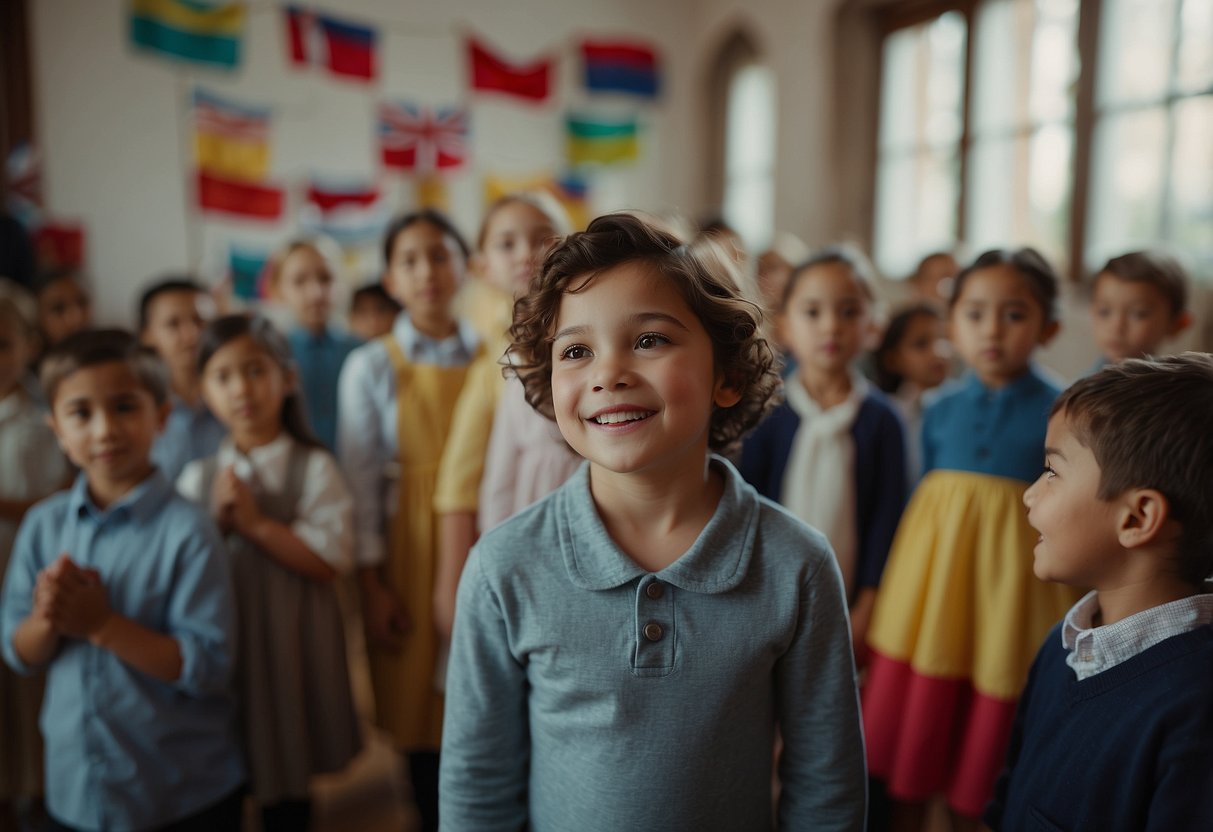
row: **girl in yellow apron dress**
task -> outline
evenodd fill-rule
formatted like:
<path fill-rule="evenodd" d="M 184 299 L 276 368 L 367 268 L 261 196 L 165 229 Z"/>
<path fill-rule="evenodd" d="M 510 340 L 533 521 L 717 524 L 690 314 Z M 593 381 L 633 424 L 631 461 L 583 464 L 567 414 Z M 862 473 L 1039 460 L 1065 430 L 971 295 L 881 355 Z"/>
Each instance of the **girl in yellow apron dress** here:
<path fill-rule="evenodd" d="M 353 352 L 343 372 L 339 448 L 351 479 L 373 483 L 356 496 L 377 504 L 385 546 L 362 561 L 359 577 L 367 635 L 367 655 L 376 706 L 376 721 L 406 758 L 423 830 L 437 829 L 437 772 L 443 714 L 443 643 L 433 622 L 437 539 L 433 501 L 439 463 L 450 427 L 451 416 L 472 360 L 482 352 L 470 330 L 456 320 L 452 304 L 466 264 L 467 246 L 448 219 L 428 209 L 396 220 L 385 237 L 385 288 L 407 310 L 388 335 Z M 395 405 L 395 459 L 387 458 L 393 444 L 380 434 L 391 431 L 389 406 Z M 360 533 L 372 535 L 380 524 L 360 522 Z M 394 383 L 394 402 L 385 383 L 387 373 Z M 358 396 L 358 390 L 378 390 L 380 395 Z M 394 471 L 390 478 L 378 474 L 386 466 Z M 368 447 L 384 458 L 368 458 Z M 358 411 L 378 410 L 381 418 Z M 358 431 L 377 434 L 373 437 L 360 437 Z"/>

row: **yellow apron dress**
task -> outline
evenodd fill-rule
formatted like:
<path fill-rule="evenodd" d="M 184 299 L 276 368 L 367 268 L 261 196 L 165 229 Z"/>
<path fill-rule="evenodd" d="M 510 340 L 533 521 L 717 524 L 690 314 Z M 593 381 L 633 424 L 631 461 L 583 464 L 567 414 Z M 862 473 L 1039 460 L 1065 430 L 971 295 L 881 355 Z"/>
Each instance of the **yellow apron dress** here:
<path fill-rule="evenodd" d="M 437 526 L 432 502 L 439 464 L 450 427 L 452 414 L 467 372 L 467 366 L 449 367 L 409 362 L 395 338 L 390 335 L 383 338 L 395 374 L 397 397 L 397 424 L 400 467 L 397 508 L 389 527 L 387 556 L 380 570 L 384 583 L 403 604 L 410 624 L 399 653 L 369 644 L 368 655 L 379 726 L 391 735 L 396 747 L 407 752 L 440 749 L 444 697 L 434 683 L 440 644 L 433 621 L 433 596 L 437 549 Z"/>

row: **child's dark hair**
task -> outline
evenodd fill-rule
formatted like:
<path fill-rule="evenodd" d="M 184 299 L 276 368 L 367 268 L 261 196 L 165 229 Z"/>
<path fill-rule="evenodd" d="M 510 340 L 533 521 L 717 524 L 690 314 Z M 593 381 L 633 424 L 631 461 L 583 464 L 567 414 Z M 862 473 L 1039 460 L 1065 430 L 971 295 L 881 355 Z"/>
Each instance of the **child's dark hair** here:
<path fill-rule="evenodd" d="M 1031 246 L 1017 249 L 992 249 L 981 254 L 971 264 L 960 271 L 955 279 L 948 305 L 950 310 L 954 308 L 969 277 L 976 271 L 1001 265 L 1012 266 L 1026 281 L 1030 292 L 1041 308 L 1046 324 L 1058 320 L 1057 298 L 1059 281 L 1055 272 L 1046 259 Z"/>
<path fill-rule="evenodd" d="M 232 314 L 213 319 L 205 328 L 200 339 L 198 370 L 200 376 L 204 374 L 206 366 L 220 348 L 234 340 L 247 336 L 287 373 L 298 374 L 297 366 L 285 336 L 275 328 L 269 320 L 258 315 Z M 308 419 L 300 387 L 297 382 L 284 398 L 280 416 L 283 427 L 299 443 L 309 447 L 323 447 L 313 430 Z"/>
<path fill-rule="evenodd" d="M 762 333 L 761 307 L 742 297 L 730 274 L 720 272 L 678 237 L 658 223 L 626 212 L 601 216 L 591 222 L 586 231 L 569 235 L 549 253 L 528 294 L 516 300 L 511 336 L 513 349 L 509 368 L 521 378 L 528 403 L 543 415 L 553 419 L 551 387 L 553 337 L 563 295 L 584 290 L 600 273 L 628 263 L 641 264 L 669 279 L 701 322 L 713 343 L 714 365 L 741 398 L 732 408 L 715 408 L 710 421 L 709 446 L 715 450 L 725 450 L 756 425 L 775 403 L 780 384 L 773 353 Z"/>
<path fill-rule="evenodd" d="M 196 294 L 207 294 L 207 289 L 191 277 L 184 275 L 172 275 L 161 278 L 147 287 L 142 293 L 139 301 L 138 312 L 139 332 L 145 332 L 148 327 L 151 307 L 156 299 L 163 295 L 175 292 L 188 292 Z"/>
<path fill-rule="evenodd" d="M 1167 299 L 1173 317 L 1178 317 L 1186 311 L 1188 298 L 1188 280 L 1185 270 L 1177 259 L 1161 252 L 1153 251 L 1135 251 L 1111 258 L 1100 271 L 1123 281 L 1149 284 L 1154 287 Z"/>
<path fill-rule="evenodd" d="M 875 381 L 879 389 L 887 393 L 896 392 L 905 379 L 889 367 L 888 359 L 900 346 L 912 322 L 919 317 L 928 317 L 938 321 L 942 320 L 942 315 L 935 305 L 925 302 L 919 302 L 903 307 L 892 316 L 885 329 L 880 342 L 873 352 Z"/>
<path fill-rule="evenodd" d="M 420 222 L 426 222 L 438 228 L 444 236 L 448 236 L 455 242 L 465 258 L 470 257 L 471 251 L 465 239 L 450 219 L 444 213 L 432 208 L 426 208 L 397 217 L 390 225 L 384 234 L 383 248 L 384 264 L 390 267 L 392 251 L 397 237 L 408 228 Z"/>
<path fill-rule="evenodd" d="M 1213 433 L 1209 428 L 1209 418 L 1213 411 L 1213 357 L 1206 353 L 1187 352 L 1177 357 L 1125 360 L 1073 384 L 1056 400 L 1051 413 L 1064 413 L 1077 439 L 1091 450 L 1101 470 L 1099 497 L 1105 501 L 1134 488 L 1151 488 L 1163 493 L 1169 504 L 1171 515 L 1182 528 L 1178 551 L 1182 579 L 1196 586 L 1213 573 Z"/>
<path fill-rule="evenodd" d="M 80 332 L 69 336 L 50 350 L 40 364 L 40 382 L 48 403 L 53 407 L 58 390 L 65 379 L 80 370 L 112 362 L 121 362 L 128 366 L 142 387 L 150 393 L 158 406 L 168 401 L 169 386 L 167 368 L 155 351 L 141 345 L 133 334 L 121 329 L 107 329 Z"/>
<path fill-rule="evenodd" d="M 87 284 L 82 274 L 75 268 L 61 266 L 47 269 L 38 273 L 35 277 L 31 288 L 36 297 L 41 297 L 45 290 L 59 282 L 66 280 L 71 280 L 86 288 Z"/>
<path fill-rule="evenodd" d="M 376 280 L 360 287 L 353 292 L 350 301 L 350 310 L 352 311 L 358 306 L 364 303 L 371 303 L 384 308 L 391 309 L 397 314 L 403 309 L 402 305 L 386 291 L 381 282 Z"/>
<path fill-rule="evenodd" d="M 874 269 L 867 257 L 855 247 L 844 244 L 837 244 L 822 249 L 795 267 L 792 271 L 784 287 L 780 308 L 785 309 L 798 283 L 810 269 L 825 265 L 841 265 L 847 268 L 863 292 L 869 304 L 874 304 L 876 299 L 875 288 L 876 277 Z"/>

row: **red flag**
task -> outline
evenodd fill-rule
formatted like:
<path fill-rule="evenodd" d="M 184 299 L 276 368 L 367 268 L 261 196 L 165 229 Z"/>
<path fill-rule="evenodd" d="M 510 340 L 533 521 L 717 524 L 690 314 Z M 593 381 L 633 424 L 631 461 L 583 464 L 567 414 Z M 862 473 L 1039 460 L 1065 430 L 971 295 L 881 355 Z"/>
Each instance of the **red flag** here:
<path fill-rule="evenodd" d="M 375 57 L 377 35 L 374 29 L 324 15 L 296 6 L 286 6 L 287 32 L 291 58 L 293 65 L 324 64 L 333 74 L 370 81 L 376 76 Z"/>
<path fill-rule="evenodd" d="M 266 219 L 276 219 L 282 215 L 284 198 L 283 189 L 223 178 L 199 171 L 197 175 L 197 194 L 198 204 L 203 210 L 239 216 Z"/>
<path fill-rule="evenodd" d="M 548 97 L 554 60 L 549 58 L 522 65 L 509 64 L 490 52 L 477 40 L 471 38 L 467 40 L 470 64 L 471 85 L 474 90 L 499 92 L 540 103 Z"/>

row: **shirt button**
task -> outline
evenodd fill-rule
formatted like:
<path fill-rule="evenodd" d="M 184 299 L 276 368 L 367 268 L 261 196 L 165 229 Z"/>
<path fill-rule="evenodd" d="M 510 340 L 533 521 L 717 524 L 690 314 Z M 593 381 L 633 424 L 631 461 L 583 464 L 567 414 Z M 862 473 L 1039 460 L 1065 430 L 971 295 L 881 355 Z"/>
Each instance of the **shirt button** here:
<path fill-rule="evenodd" d="M 984 448 L 978 448 L 975 452 L 976 458 L 983 460 L 989 457 L 990 454 L 988 449 Z"/>
<path fill-rule="evenodd" d="M 652 600 L 658 600 L 662 598 L 664 594 L 664 586 L 658 582 L 654 582 L 647 585 L 645 593 L 648 598 Z"/>
<path fill-rule="evenodd" d="M 658 642 L 663 636 L 663 629 L 658 623 L 651 622 L 646 624 L 643 630 L 643 633 L 646 639 L 652 642 Z"/>

